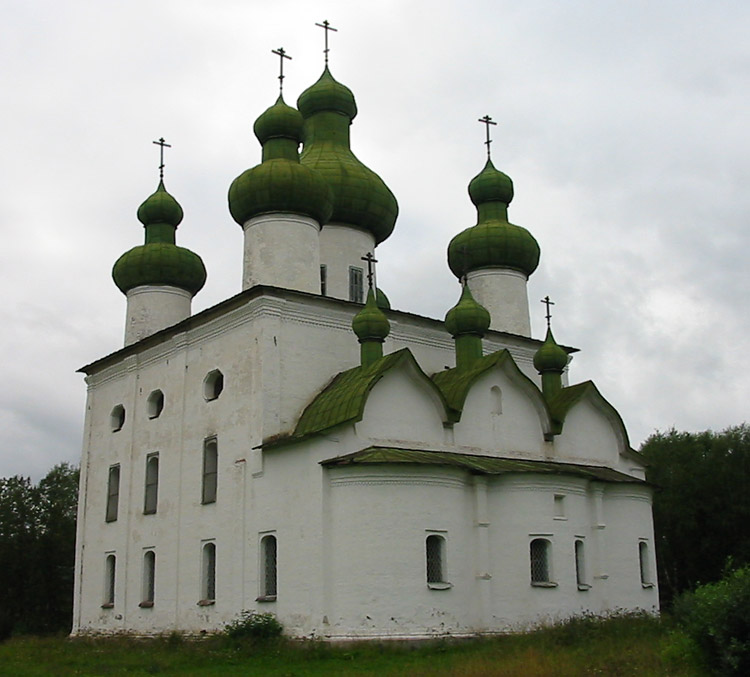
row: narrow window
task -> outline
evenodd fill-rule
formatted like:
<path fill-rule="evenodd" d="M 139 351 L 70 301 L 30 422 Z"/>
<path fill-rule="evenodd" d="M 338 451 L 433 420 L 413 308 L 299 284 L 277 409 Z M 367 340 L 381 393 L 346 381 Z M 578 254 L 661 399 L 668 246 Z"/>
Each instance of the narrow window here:
<path fill-rule="evenodd" d="M 574 546 L 576 580 L 577 586 L 579 590 L 587 590 L 591 587 L 586 583 L 585 562 L 584 541 L 576 538 Z"/>
<path fill-rule="evenodd" d="M 102 608 L 111 608 L 114 606 L 115 598 L 115 584 L 116 558 L 114 554 L 110 554 L 106 557 L 105 564 L 104 597 Z"/>
<path fill-rule="evenodd" d="M 497 386 L 493 386 L 491 389 L 491 399 L 492 415 L 498 416 L 502 414 L 502 393 L 501 389 Z"/>
<path fill-rule="evenodd" d="M 215 503 L 217 495 L 217 465 L 218 461 L 217 442 L 215 437 L 204 441 L 203 458 L 202 491 L 202 504 Z"/>
<path fill-rule="evenodd" d="M 444 560 L 445 554 L 445 539 L 441 536 L 432 534 L 426 537 L 426 576 L 428 584 L 436 584 L 445 583 L 445 564 Z"/>
<path fill-rule="evenodd" d="M 159 467 L 159 460 L 158 453 L 151 454 L 147 457 L 144 502 L 144 514 L 154 514 L 157 510 Z"/>
<path fill-rule="evenodd" d="M 110 424 L 112 432 L 116 432 L 122 429 L 124 425 L 125 419 L 125 410 L 122 404 L 117 404 L 113 409 L 110 415 Z"/>
<path fill-rule="evenodd" d="M 565 514 L 565 495 L 554 495 L 554 517 L 557 519 L 564 519 L 566 515 Z"/>
<path fill-rule="evenodd" d="M 349 267 L 349 300 L 359 303 L 363 302 L 364 298 L 363 269 L 355 267 Z"/>
<path fill-rule="evenodd" d="M 327 265 L 320 265 L 320 275 L 321 295 L 327 296 Z"/>
<path fill-rule="evenodd" d="M 530 546 L 530 559 L 531 581 L 531 585 L 541 585 L 551 583 L 550 578 L 550 556 L 549 558 L 550 542 L 546 539 L 538 538 L 531 541 Z"/>
<path fill-rule="evenodd" d="M 204 545 L 202 551 L 202 570 L 201 593 L 201 600 L 199 604 L 206 605 L 213 604 L 215 600 L 216 588 L 216 548 L 214 542 L 209 542 Z"/>
<path fill-rule="evenodd" d="M 156 390 L 151 393 L 147 399 L 147 407 L 148 417 L 151 419 L 158 418 L 162 412 L 164 407 L 164 396 L 162 390 Z"/>
<path fill-rule="evenodd" d="M 651 578 L 650 563 L 648 544 L 644 541 L 639 541 L 639 560 L 641 584 L 645 587 L 653 587 L 653 582 Z"/>
<path fill-rule="evenodd" d="M 258 601 L 275 601 L 277 594 L 277 540 L 275 536 L 271 535 L 266 535 L 261 540 L 261 594 Z"/>
<path fill-rule="evenodd" d="M 108 522 L 116 521 L 118 517 L 119 492 L 120 476 L 120 464 L 109 467 L 107 494 L 106 515 L 105 519 Z"/>
<path fill-rule="evenodd" d="M 204 398 L 208 401 L 217 399 L 223 390 L 224 384 L 224 378 L 222 372 L 218 370 L 214 370 L 209 372 L 204 380 Z"/>
<path fill-rule="evenodd" d="M 152 607 L 154 602 L 155 582 L 155 551 L 149 550 L 144 553 L 143 566 L 142 600 L 139 606 L 145 608 Z"/>

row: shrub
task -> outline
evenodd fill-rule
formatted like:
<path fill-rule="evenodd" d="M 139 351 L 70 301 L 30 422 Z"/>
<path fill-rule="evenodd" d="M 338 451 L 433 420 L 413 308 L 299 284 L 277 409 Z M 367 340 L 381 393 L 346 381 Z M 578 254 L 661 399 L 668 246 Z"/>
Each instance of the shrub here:
<path fill-rule="evenodd" d="M 699 649 L 708 666 L 724 675 L 750 675 L 750 566 L 745 566 L 725 576 L 722 580 L 699 587 L 693 592 L 685 593 L 676 600 L 674 611 L 676 619 Z"/>
<path fill-rule="evenodd" d="M 238 619 L 226 624 L 224 631 L 227 636 L 232 639 L 241 639 L 245 638 L 260 639 L 267 639 L 277 637 L 281 635 L 283 631 L 283 626 L 272 613 L 258 613 L 251 611 L 243 611 Z"/>

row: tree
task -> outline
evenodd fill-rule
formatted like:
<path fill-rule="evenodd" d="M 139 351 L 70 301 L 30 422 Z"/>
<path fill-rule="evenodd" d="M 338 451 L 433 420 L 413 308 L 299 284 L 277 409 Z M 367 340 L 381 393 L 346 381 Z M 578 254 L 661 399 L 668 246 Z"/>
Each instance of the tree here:
<path fill-rule="evenodd" d="M 658 575 L 663 604 L 669 605 L 677 594 L 720 579 L 728 566 L 739 566 L 750 563 L 750 435 L 750 427 L 744 424 L 716 433 L 709 431 L 698 433 L 679 432 L 673 429 L 665 433 L 658 432 L 648 438 L 641 449 L 648 462 L 647 479 L 655 485 L 654 506 Z"/>
<path fill-rule="evenodd" d="M 66 463 L 55 466 L 35 487 L 28 478 L 17 476 L 0 479 L 0 572 L 0 595 L 2 611 L 0 625 L 12 628 L 14 632 L 49 632 L 69 629 L 72 615 L 73 571 L 75 544 L 75 531 L 78 485 L 78 470 Z"/>

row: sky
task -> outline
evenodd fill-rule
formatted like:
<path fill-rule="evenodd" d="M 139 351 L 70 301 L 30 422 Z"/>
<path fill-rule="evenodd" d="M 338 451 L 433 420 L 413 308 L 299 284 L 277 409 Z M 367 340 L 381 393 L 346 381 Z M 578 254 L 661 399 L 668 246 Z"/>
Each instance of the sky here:
<path fill-rule="evenodd" d="M 400 211 L 394 234 L 377 249 L 379 282 L 395 308 L 442 319 L 459 298 L 459 286 L 446 264 L 446 246 L 454 235 L 477 222 L 466 188 L 485 162 L 483 115 L 494 117 L 492 161 L 515 181 L 509 220 L 528 229 L 541 245 L 541 265 L 528 281 L 533 336 L 544 337 L 544 295 L 553 299 L 553 329 L 559 342 L 580 348 L 571 366 L 571 383 L 591 379 L 623 416 L 635 449 L 655 430 L 718 430 L 745 422 L 750 385 L 740 360 L 750 354 L 747 257 L 750 246 L 750 40 L 750 3 L 719 0 L 541 0 L 515 1 L 381 0 L 377 2 L 214 0 L 3 0 L 0 4 L 0 301 L 4 317 L 0 334 L 0 477 L 19 474 L 40 478 L 57 462 L 79 462 L 86 387 L 78 368 L 118 349 L 123 343 L 125 300 L 111 280 L 111 266 L 122 253 L 143 241 L 135 210 L 158 185 L 158 148 L 152 140 L 167 139 L 165 184 L 186 212 L 176 240 L 203 257 L 209 281 L 192 303 L 195 313 L 241 291 L 242 233 L 228 213 L 226 194 L 232 179 L 261 160 L 252 122 L 277 98 L 278 59 L 270 51 L 283 46 L 292 59 L 285 67 L 284 97 L 289 104 L 322 73 L 324 32 L 314 23 L 329 20 L 332 75 L 352 89 L 360 111 L 352 126 L 352 150 L 383 178 L 398 199 Z"/>

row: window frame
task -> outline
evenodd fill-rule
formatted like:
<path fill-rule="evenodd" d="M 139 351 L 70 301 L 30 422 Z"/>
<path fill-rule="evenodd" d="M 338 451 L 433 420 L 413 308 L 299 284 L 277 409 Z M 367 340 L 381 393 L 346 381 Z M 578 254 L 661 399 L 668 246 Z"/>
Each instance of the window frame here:
<path fill-rule="evenodd" d="M 138 607 L 145 608 L 150 608 L 154 606 L 155 594 L 156 555 L 154 548 L 149 548 L 144 551 L 143 560 L 142 587 L 141 601 Z"/>
<path fill-rule="evenodd" d="M 278 593 L 278 540 L 275 532 L 262 534 L 259 543 L 259 595 L 256 599 L 257 602 L 276 602 Z"/>
<path fill-rule="evenodd" d="M 115 433 L 123 429 L 126 419 L 126 410 L 123 404 L 116 404 L 113 408 L 110 414 L 110 424 L 111 432 Z"/>
<path fill-rule="evenodd" d="M 220 396 L 225 386 L 225 381 L 223 372 L 218 369 L 213 369 L 207 373 L 203 381 L 203 396 L 206 402 L 216 401 Z"/>
<path fill-rule="evenodd" d="M 215 541 L 211 540 L 202 542 L 201 551 L 201 584 L 199 606 L 207 606 L 214 605 L 216 600 L 216 566 L 217 558 Z"/>
<path fill-rule="evenodd" d="M 114 607 L 116 598 L 115 594 L 116 588 L 116 555 L 113 551 L 105 554 L 104 580 L 103 601 L 101 607 L 105 609 Z"/>
<path fill-rule="evenodd" d="M 537 587 L 550 588 L 557 587 L 557 583 L 553 580 L 552 557 L 552 543 L 550 538 L 546 536 L 534 536 L 529 543 L 530 583 L 531 587 Z"/>
<path fill-rule="evenodd" d="M 447 544 L 445 533 L 428 532 L 425 538 L 425 577 L 428 588 L 435 590 L 444 590 L 452 588 L 452 584 L 448 581 L 446 556 Z"/>
<path fill-rule="evenodd" d="M 105 510 L 105 522 L 109 523 L 117 521 L 119 512 L 119 499 L 121 472 L 119 463 L 110 466 L 108 471 L 107 496 Z"/>
<path fill-rule="evenodd" d="M 218 445 L 216 436 L 204 439 L 203 452 L 202 476 L 201 495 L 201 504 L 205 505 L 217 502 L 218 486 Z M 209 465 L 213 465 L 213 469 L 209 469 Z"/>
<path fill-rule="evenodd" d="M 144 495 L 143 514 L 146 515 L 156 514 L 158 507 L 159 469 L 159 452 L 154 452 L 146 455 L 146 469 L 144 487 Z"/>
<path fill-rule="evenodd" d="M 327 264 L 320 264 L 320 288 L 322 296 L 327 296 L 328 287 Z"/>
<path fill-rule="evenodd" d="M 147 414 L 149 419 L 151 420 L 159 418 L 164 409 L 165 401 L 165 397 L 163 391 L 160 389 L 154 389 L 149 395 L 147 399 Z"/>
<path fill-rule="evenodd" d="M 591 585 L 587 583 L 585 545 L 584 537 L 576 537 L 574 541 L 574 557 L 576 580 L 576 584 L 579 591 L 586 591 L 591 589 Z"/>
<path fill-rule="evenodd" d="M 649 544 L 646 539 L 639 539 L 638 546 L 638 551 L 639 569 L 641 586 L 644 588 L 653 588 L 655 585 L 652 576 L 652 571 Z"/>
<path fill-rule="evenodd" d="M 349 266 L 349 301 L 357 303 L 364 303 L 364 269 L 356 266 Z"/>

